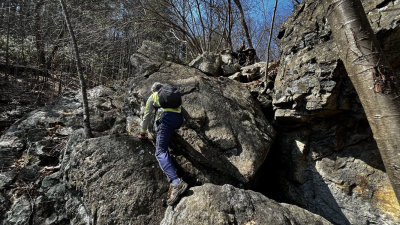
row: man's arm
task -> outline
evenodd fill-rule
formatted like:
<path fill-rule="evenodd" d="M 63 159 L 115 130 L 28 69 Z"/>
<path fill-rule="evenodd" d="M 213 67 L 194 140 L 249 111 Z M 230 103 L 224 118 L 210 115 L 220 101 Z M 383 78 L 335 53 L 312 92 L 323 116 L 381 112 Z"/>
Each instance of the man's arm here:
<path fill-rule="evenodd" d="M 150 122 L 152 111 L 153 113 L 154 109 L 153 95 L 151 95 L 148 99 L 146 103 L 145 109 L 143 115 L 143 117 L 141 127 L 141 134 L 146 134 L 147 132 L 148 127 Z"/>

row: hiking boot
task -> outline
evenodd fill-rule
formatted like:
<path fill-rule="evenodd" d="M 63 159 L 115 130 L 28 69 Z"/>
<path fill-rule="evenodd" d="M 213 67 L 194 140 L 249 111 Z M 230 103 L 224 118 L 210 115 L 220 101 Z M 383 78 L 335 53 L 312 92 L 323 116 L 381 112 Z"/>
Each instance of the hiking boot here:
<path fill-rule="evenodd" d="M 183 193 L 187 190 L 188 186 L 188 184 L 181 179 L 180 179 L 179 183 L 175 185 L 171 185 L 169 193 L 169 197 L 167 201 L 167 204 L 171 206 L 172 205 L 177 202 Z"/>

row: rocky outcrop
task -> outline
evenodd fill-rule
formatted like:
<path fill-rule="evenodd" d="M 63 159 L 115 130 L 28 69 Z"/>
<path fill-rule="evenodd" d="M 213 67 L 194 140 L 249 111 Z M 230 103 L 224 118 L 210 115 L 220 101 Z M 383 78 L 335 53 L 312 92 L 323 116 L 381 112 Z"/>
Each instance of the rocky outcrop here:
<path fill-rule="evenodd" d="M 158 224 L 163 216 L 166 206 L 164 199 L 166 199 L 169 185 L 165 176 L 159 168 L 158 162 L 154 156 L 154 147 L 151 142 L 141 141 L 137 137 L 121 136 L 117 136 L 104 136 L 84 141 L 76 145 L 71 154 L 68 166 L 65 170 L 69 184 L 82 193 L 82 200 L 89 211 L 90 218 L 96 224 Z"/>
<path fill-rule="evenodd" d="M 286 22 L 280 33 L 282 49 L 281 63 L 274 86 L 273 104 L 277 121 L 278 137 L 270 156 L 272 158 L 267 161 L 266 171 L 273 169 L 280 172 L 269 177 L 281 185 L 273 190 L 276 196 L 280 196 L 279 200 L 294 203 L 324 217 L 335 224 L 398 224 L 400 220 L 400 208 L 385 172 L 381 158 L 357 95 L 337 54 L 337 49 L 331 37 L 329 25 L 326 20 L 322 5 L 317 1 L 304 1 Z M 399 71 L 400 67 L 396 63 L 399 54 L 392 49 L 398 49 L 400 45 L 399 41 L 393 41 L 400 33 L 400 17 L 392 11 L 400 6 L 400 1 L 376 1 L 364 0 L 363 4 L 373 27 L 385 50 L 389 55 L 393 66 Z"/>
<path fill-rule="evenodd" d="M 222 76 L 226 77 L 235 75 L 242 82 L 248 82 L 256 79 L 259 74 L 259 68 L 257 72 L 257 68 L 262 67 L 262 65 L 258 65 L 252 66 L 258 59 L 256 55 L 255 50 L 251 48 L 241 49 L 235 52 L 229 50 L 225 50 L 220 53 L 206 52 L 194 59 L 188 65 L 198 69 L 204 73 L 210 76 Z M 250 68 L 244 70 L 244 75 L 241 74 L 241 68 L 246 66 L 250 66 Z"/>
<path fill-rule="evenodd" d="M 145 77 L 154 72 L 158 70 L 162 63 L 167 60 L 173 60 L 172 56 L 169 54 L 161 44 L 145 40 L 142 45 L 137 51 L 135 55 L 134 53 L 130 58 L 130 62 L 134 69 L 134 73 L 133 76 L 143 76 Z"/>
<path fill-rule="evenodd" d="M 250 82 L 263 74 L 263 63 L 239 69 L 235 63 L 243 58 L 224 53 L 211 59 L 216 63 L 207 75 L 200 70 L 170 62 L 171 58 L 162 46 L 147 42 L 130 58 L 135 71 L 127 85 L 117 84 L 118 88 L 98 87 L 88 91 L 91 121 L 96 138 L 84 140 L 82 129 L 82 112 L 79 93 L 69 93 L 55 103 L 30 113 L 13 125 L 0 139 L 0 224 L 159 224 L 228 224 L 329 224 L 328 220 L 334 224 L 399 224 L 400 209 L 385 173 L 377 148 L 355 92 L 338 57 L 320 3 L 316 1 L 304 1 L 285 25 L 280 34 L 283 46 L 280 70 L 274 84 L 274 74 L 267 77 L 267 94 L 273 90 L 273 99 L 260 93 L 263 88 L 259 81 Z M 150 94 L 150 88 L 154 81 L 174 84 L 182 91 L 185 122 L 174 138 L 171 150 L 180 175 L 192 185 L 202 185 L 191 189 L 177 206 L 166 208 L 165 201 L 168 185 L 154 156 L 154 147 L 151 141 L 141 141 L 131 136 L 138 133 L 142 104 Z M 390 14 L 399 6 L 399 1 L 379 1 L 365 0 L 364 4 L 372 24 L 386 51 L 398 48 L 399 16 Z M 277 135 L 263 113 L 273 104 L 275 108 Z M 257 190 L 282 202 L 288 202 L 299 206 L 274 202 L 258 193 L 237 188 L 243 186 Z M 249 82 L 245 85 L 222 76 L 229 76 L 236 71 L 240 81 Z M 400 53 L 393 51 L 391 60 L 393 67 L 399 68 L 396 56 Z M 220 186 L 209 184 L 233 184 Z"/>
<path fill-rule="evenodd" d="M 161 223 L 163 225 L 170 225 L 179 224 L 183 225 L 198 224 L 210 225 L 235 224 L 298 224 L 312 224 L 327 225 L 332 223 L 319 216 L 293 205 L 281 204 L 267 198 L 259 193 L 236 188 L 230 185 L 218 186 L 210 184 L 205 185 L 192 188 L 189 191 L 189 196 L 182 199 L 176 207 L 168 207 L 164 218 Z"/>
<path fill-rule="evenodd" d="M 397 224 L 399 220 L 399 206 L 384 169 L 379 152 L 373 138 L 367 122 L 348 115 L 342 115 L 341 120 L 331 119 L 322 119 L 314 122 L 319 125 L 306 125 L 296 128 L 288 126 L 281 129 L 275 147 L 270 156 L 273 157 L 265 170 L 268 171 L 272 169 L 279 171 L 274 175 L 278 186 L 272 193 L 277 196 L 279 201 L 291 202 L 323 217 L 336 224 L 367 224 L 371 223 L 382 224 Z M 264 178 L 271 182 L 274 178 Z"/>
<path fill-rule="evenodd" d="M 262 164 L 268 152 L 275 134 L 273 128 L 266 120 L 262 112 L 248 91 L 238 83 L 226 78 L 211 78 L 195 69 L 172 63 L 166 63 L 156 72 L 152 74 L 145 80 L 136 78 L 130 81 L 129 86 L 131 87 L 128 96 L 133 107 L 133 116 L 140 116 L 140 105 L 150 94 L 150 87 L 154 82 L 169 83 L 178 87 L 182 94 L 185 123 L 179 131 L 173 146 L 181 156 L 191 163 L 182 163 L 183 170 L 193 178 L 201 183 L 208 182 L 219 183 L 223 180 L 232 180 L 228 183 L 236 182 L 247 183 L 252 180 L 258 169 Z"/>
<path fill-rule="evenodd" d="M 0 174 L 0 201 L 1 207 L 0 214 L 1 224 L 67 224 L 71 221 L 81 221 L 73 224 L 88 224 L 90 217 L 81 200 L 78 193 L 63 181 L 63 174 L 60 170 L 64 159 L 68 156 L 65 150 L 72 148 L 68 136 L 82 134 L 78 131 L 82 126 L 81 122 L 83 110 L 81 106 L 79 94 L 70 93 L 58 99 L 55 103 L 31 112 L 9 128 L 0 139 L 0 163 L 2 168 Z M 88 95 L 93 129 L 96 135 L 105 135 L 115 133 L 125 132 L 125 122 L 119 111 L 124 102 L 114 89 L 100 86 L 89 91 Z"/>
<path fill-rule="evenodd" d="M 213 53 L 209 52 L 206 52 L 199 56 L 191 62 L 190 61 L 189 66 L 194 67 L 198 69 L 204 73 L 208 74 L 212 76 L 219 76 L 222 72 L 222 67 L 221 69 L 222 63 L 222 58 L 220 54 Z"/>

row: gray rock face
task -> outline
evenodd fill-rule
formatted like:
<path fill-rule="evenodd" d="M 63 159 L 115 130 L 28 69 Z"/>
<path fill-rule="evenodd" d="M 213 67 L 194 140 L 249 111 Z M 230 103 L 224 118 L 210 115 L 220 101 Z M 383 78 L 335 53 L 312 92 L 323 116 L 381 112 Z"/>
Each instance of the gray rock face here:
<path fill-rule="evenodd" d="M 212 76 L 219 76 L 221 73 L 222 59 L 220 54 L 212 53 L 210 52 L 206 52 L 199 56 L 191 62 L 190 61 L 189 66 L 196 68 L 207 74 L 208 74 Z"/>
<path fill-rule="evenodd" d="M 64 147 L 70 134 L 80 134 L 76 130 L 82 127 L 82 111 L 79 94 L 70 93 L 60 98 L 55 103 L 31 112 L 9 128 L 0 138 L 0 162 L 2 168 L 0 172 L 0 201 L 1 207 L 0 214 L 1 224 L 69 224 L 69 221 L 74 221 L 79 212 L 75 208 L 66 210 L 66 202 L 80 202 L 80 206 L 84 205 L 75 192 L 70 190 L 67 184 L 62 181 L 63 174 L 57 171 L 66 166 L 61 166 L 62 162 L 67 159 L 73 149 L 74 144 L 69 144 L 69 152 L 65 154 Z M 105 135 L 113 133 L 123 133 L 125 129 L 124 121 L 121 115 L 120 110 L 123 105 L 123 101 L 114 90 L 100 85 L 88 92 L 89 104 L 91 115 L 91 121 L 96 135 Z M 76 137 L 76 141 L 82 140 Z"/>
<path fill-rule="evenodd" d="M 39 195 L 32 203 L 34 208 L 34 213 L 32 217 L 33 224 L 66 224 L 69 222 L 69 218 L 65 212 L 65 205 L 66 199 L 71 198 L 74 196 L 70 191 L 65 183 L 62 181 L 60 172 L 56 172 L 44 178 L 38 191 Z"/>
<path fill-rule="evenodd" d="M 219 186 L 208 184 L 191 188 L 189 196 L 182 199 L 176 207 L 168 207 L 164 218 L 160 224 L 167 225 L 179 224 L 183 225 L 196 224 L 212 225 L 233 224 L 312 224 L 327 225 L 332 223 L 319 216 L 293 205 L 281 204 L 267 198 L 259 193 L 235 188 L 229 185 Z"/>
<path fill-rule="evenodd" d="M 281 190 L 276 191 L 283 197 L 281 200 L 292 202 L 324 217 L 335 224 L 400 224 L 400 208 L 384 170 L 380 155 L 366 120 L 365 115 L 356 93 L 337 54 L 337 50 L 330 36 L 330 28 L 326 21 L 324 11 L 319 1 L 304 1 L 283 26 L 280 36 L 282 40 L 282 49 L 281 64 L 275 83 L 273 101 L 275 116 L 278 121 L 279 133 L 276 145 L 280 154 L 270 168 L 279 171 L 276 175 Z M 392 12 L 400 6 L 400 1 L 380 1 L 364 0 L 363 4 L 374 30 L 377 34 L 395 69 L 399 70 L 398 55 L 394 49 L 398 49 L 400 45 L 399 41 L 393 41 L 400 33 L 399 15 Z"/>
<path fill-rule="evenodd" d="M 137 53 L 133 54 L 130 58 L 131 65 L 135 68 L 134 76 L 145 76 L 145 77 L 158 70 L 161 65 L 167 58 L 167 54 L 164 49 L 160 44 L 149 41 L 143 41 L 141 48 L 138 49 Z"/>
<path fill-rule="evenodd" d="M 238 78 L 232 78 L 232 79 L 244 82 L 252 81 L 259 78 L 262 73 L 261 69 L 265 71 L 265 66 L 261 63 L 254 63 L 255 59 L 255 54 L 254 49 L 248 49 L 244 51 L 232 52 L 229 50 L 224 51 L 220 54 L 210 52 L 206 52 L 199 56 L 195 59 L 190 62 L 189 66 L 196 68 L 208 75 L 213 76 L 222 76 L 227 77 L 232 76 L 237 73 L 241 72 L 240 74 L 235 76 L 236 77 L 241 76 Z"/>
<path fill-rule="evenodd" d="M 164 61 L 167 59 L 168 55 L 169 54 L 165 51 L 165 47 L 158 43 L 146 40 L 145 39 L 142 43 L 141 47 L 137 50 L 137 53 L 139 53 L 145 56 L 154 60 L 159 60 Z"/>
<path fill-rule="evenodd" d="M 5 224 L 15 225 L 19 225 L 28 224 L 33 209 L 32 208 L 29 200 L 27 196 L 23 196 L 19 198 L 12 204 L 11 209 L 6 215 L 6 219 L 4 220 Z"/>
<path fill-rule="evenodd" d="M 291 128 L 291 131 L 282 132 L 277 139 L 276 144 L 281 155 L 277 158 L 271 167 L 277 171 L 278 182 L 280 189 L 276 195 L 281 196 L 281 200 L 289 201 L 323 217 L 336 224 L 399 224 L 400 208 L 385 172 L 376 144 L 373 140 L 367 121 L 354 118 L 351 122 L 344 118 L 341 122 L 334 119 L 315 121 L 319 125 L 310 125 L 306 128 Z"/>
<path fill-rule="evenodd" d="M 266 63 L 255 63 L 255 64 L 247 66 L 241 68 L 241 74 L 246 77 L 247 81 L 252 81 L 258 79 L 265 74 L 265 69 Z"/>
<path fill-rule="evenodd" d="M 135 69 L 134 76 L 143 76 L 145 77 L 149 75 L 158 70 L 160 66 L 163 63 L 151 60 L 145 56 L 140 54 L 135 54 L 130 57 L 131 66 L 132 65 Z"/>
<path fill-rule="evenodd" d="M 178 87 L 182 93 L 185 123 L 172 143 L 176 145 L 174 147 L 198 169 L 184 168 L 185 172 L 203 171 L 202 175 L 197 173 L 191 176 L 201 182 L 212 182 L 221 183 L 221 177 L 231 177 L 240 182 L 247 183 L 252 179 L 264 160 L 272 142 L 275 132 L 265 119 L 260 109 L 249 92 L 238 83 L 226 78 L 216 78 L 208 77 L 195 69 L 168 62 L 158 71 L 145 80 L 141 79 L 134 79 L 130 81 L 129 101 L 132 102 L 134 114 L 140 115 L 140 103 L 150 95 L 150 87 L 154 82 L 169 83 Z M 201 167 L 208 168 L 208 171 L 199 169 Z"/>
<path fill-rule="evenodd" d="M 76 146 L 70 157 L 70 167 L 65 171 L 67 175 L 70 185 L 83 193 L 82 199 L 90 213 L 92 220 L 99 224 L 156 224 L 160 222 L 165 210 L 164 201 L 166 197 L 169 185 L 165 176 L 162 172 L 154 155 L 154 146 L 148 141 L 140 141 L 139 139 L 126 136 L 105 136 L 88 140 Z M 75 218 L 80 225 L 85 223 Z"/>

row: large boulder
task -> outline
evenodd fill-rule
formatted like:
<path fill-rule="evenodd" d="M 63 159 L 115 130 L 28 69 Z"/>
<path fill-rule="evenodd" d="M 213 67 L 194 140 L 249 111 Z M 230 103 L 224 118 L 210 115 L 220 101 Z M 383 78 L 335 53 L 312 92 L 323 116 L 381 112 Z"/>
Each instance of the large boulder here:
<path fill-rule="evenodd" d="M 220 54 L 210 52 L 206 52 L 201 55 L 200 55 L 189 63 L 189 66 L 196 68 L 205 73 L 212 76 L 218 76 L 222 74 L 222 68 L 221 68 L 223 61 L 222 63 L 222 58 Z"/>
<path fill-rule="evenodd" d="M 143 41 L 141 47 L 137 51 L 137 52 L 130 57 L 130 62 L 134 69 L 134 76 L 145 76 L 145 77 L 158 70 L 162 63 L 166 60 L 170 58 L 170 56 L 162 45 L 158 43 L 147 40 Z"/>
<path fill-rule="evenodd" d="M 57 171 L 61 169 L 64 161 L 68 162 L 68 157 L 73 148 L 66 154 L 65 148 L 69 135 L 83 134 L 79 131 L 82 127 L 83 112 L 80 93 L 67 93 L 52 104 L 31 112 L 12 125 L 0 138 L 0 163 L 2 168 L 0 172 L 0 203 L 1 207 L 0 214 L 0 224 L 66 224 L 70 221 L 74 221 L 78 214 L 85 218 L 89 218 L 82 213 L 83 204 L 76 192 L 69 189 L 69 185 L 63 182 L 63 173 Z M 89 107 L 91 115 L 91 123 L 95 135 L 105 135 L 125 132 L 125 119 L 121 113 L 121 109 L 124 104 L 123 99 L 115 89 L 102 86 L 99 86 L 88 91 Z M 66 205 L 78 206 L 74 208 L 66 209 Z M 84 138 L 79 138 L 74 141 L 80 141 Z"/>
<path fill-rule="evenodd" d="M 272 127 L 265 118 L 260 108 L 247 89 L 239 83 L 226 78 L 212 78 L 195 69 L 172 63 L 165 63 L 158 72 L 154 73 L 146 79 L 135 78 L 130 81 L 128 97 L 129 101 L 133 107 L 133 111 L 136 116 L 140 116 L 140 104 L 147 99 L 150 94 L 150 87 L 154 82 L 169 83 L 178 87 L 182 93 L 185 122 L 172 143 L 177 151 L 183 155 L 190 163 L 180 164 L 186 172 L 201 183 L 206 182 L 222 183 L 227 180 L 243 183 L 247 183 L 252 180 L 258 169 L 264 161 L 273 140 L 275 133 Z"/>
<path fill-rule="evenodd" d="M 268 166 L 262 170 L 265 175 L 271 170 L 278 172 L 265 176 L 261 186 L 265 187 L 272 182 L 278 186 L 272 188 L 272 195 L 280 201 L 290 202 L 322 216 L 335 224 L 398 224 L 400 220 L 400 206 L 397 202 L 395 194 L 385 173 L 385 169 L 375 142 L 373 140 L 371 131 L 366 120 L 356 118 L 350 115 L 341 115 L 341 119 L 322 119 L 314 122 L 317 124 L 299 128 L 291 127 L 285 127 L 286 132 L 281 131 L 275 143 L 277 148 L 271 151 L 271 158 L 267 159 Z"/>
<path fill-rule="evenodd" d="M 183 198 L 175 208 L 169 206 L 161 223 L 163 225 L 172 225 L 176 224 L 185 225 L 197 224 L 212 225 L 241 224 L 269 224 L 284 225 L 294 224 L 298 225 L 302 224 L 306 225 L 310 224 L 327 225 L 332 223 L 319 216 L 311 213 L 294 205 L 282 204 L 268 198 L 259 193 L 236 188 L 230 185 L 219 186 L 211 184 L 204 184 L 206 185 L 194 187 L 189 190 L 191 194 L 187 197 Z"/>
<path fill-rule="evenodd" d="M 169 185 L 165 176 L 162 172 L 154 155 L 154 147 L 150 142 L 138 140 L 138 138 L 126 136 L 103 136 L 101 137 L 87 140 L 77 145 L 71 154 L 68 169 L 65 170 L 70 185 L 75 189 L 80 191 L 92 221 L 96 221 L 96 224 L 156 224 L 160 222 L 164 214 L 166 206 L 164 199 L 166 199 Z"/>
<path fill-rule="evenodd" d="M 11 207 L 11 210 L 7 212 L 6 217 L 4 221 L 4 224 L 15 225 L 19 225 L 28 224 L 29 222 L 32 211 L 33 210 L 30 203 L 29 196 L 24 195 L 20 197 L 15 200 Z"/>

